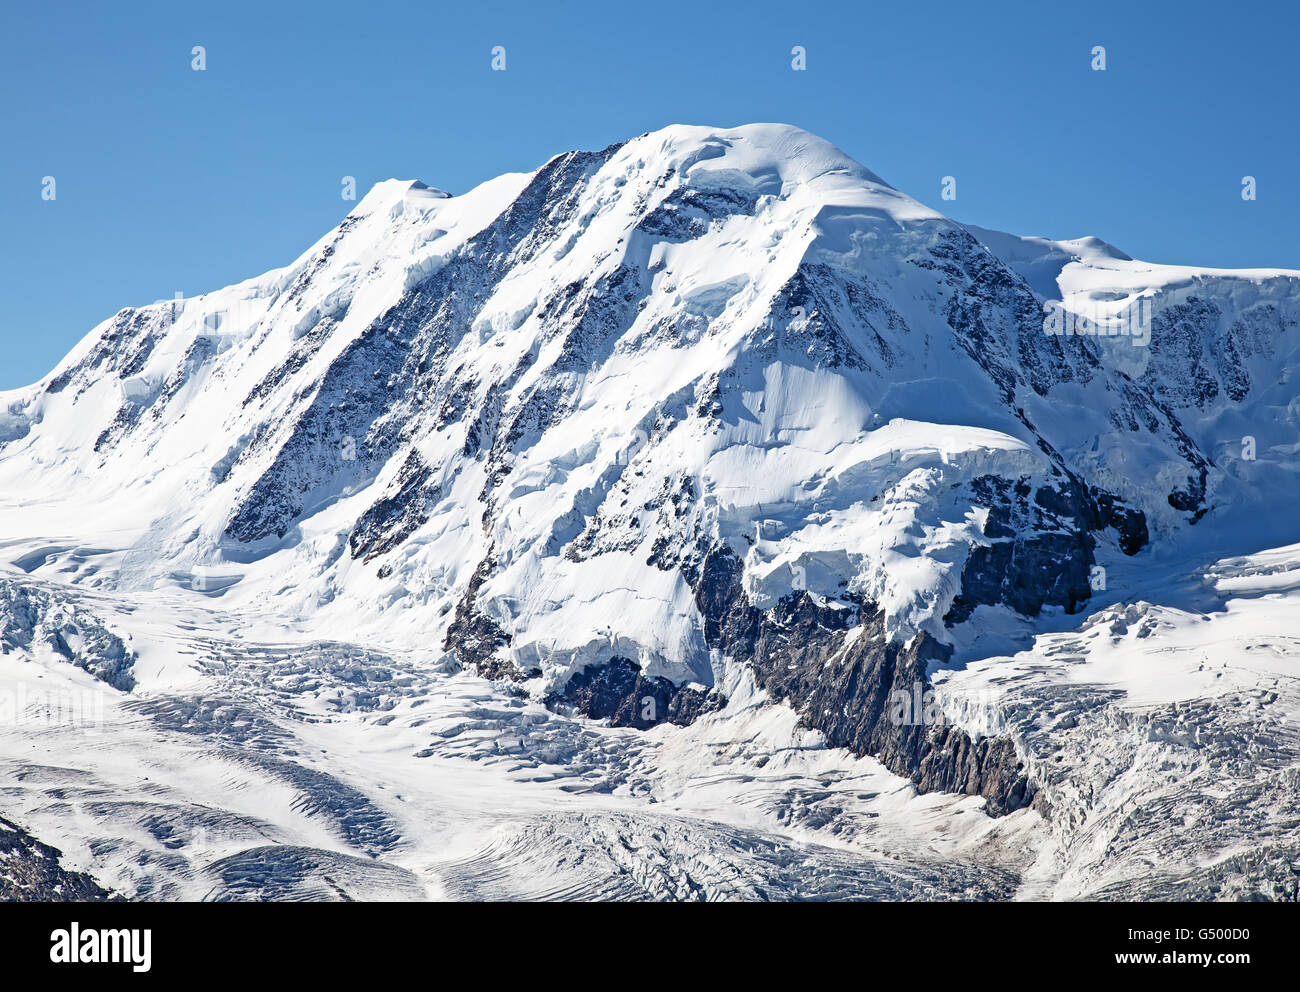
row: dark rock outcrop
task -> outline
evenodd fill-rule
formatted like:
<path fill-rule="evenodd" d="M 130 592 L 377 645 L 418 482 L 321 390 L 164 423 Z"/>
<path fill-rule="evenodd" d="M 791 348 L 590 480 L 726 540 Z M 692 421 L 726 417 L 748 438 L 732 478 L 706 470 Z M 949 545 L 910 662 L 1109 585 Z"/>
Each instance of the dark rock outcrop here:
<path fill-rule="evenodd" d="M 523 672 L 511 662 L 496 655 L 498 648 L 510 645 L 510 635 L 491 617 L 482 612 L 477 605 L 478 591 L 496 567 L 496 560 L 490 549 L 471 578 L 465 595 L 458 605 L 444 641 L 444 650 L 455 650 L 462 664 L 472 665 L 478 675 L 491 679 L 505 679 L 520 681 L 536 672 Z"/>
<path fill-rule="evenodd" d="M 400 544 L 425 522 L 441 494 L 441 488 L 432 479 L 432 470 L 421 460 L 415 451 L 407 457 L 395 481 L 393 490 L 379 499 L 360 516 L 349 535 L 349 550 L 352 557 L 369 561 Z"/>
<path fill-rule="evenodd" d="M 62 852 L 37 840 L 16 824 L 0 816 L 0 902 L 99 902 L 111 899 L 111 893 L 102 887 L 89 875 L 64 869 L 61 865 Z"/>
<path fill-rule="evenodd" d="M 624 657 L 614 656 L 606 664 L 589 666 L 569 679 L 561 693 L 553 694 L 547 701 L 550 706 L 568 705 L 587 717 L 608 720 L 612 726 L 646 729 L 664 722 L 686 727 L 702 714 L 721 708 L 725 701 L 716 693 L 678 685 L 663 677 L 646 677 L 636 663 Z"/>
<path fill-rule="evenodd" d="M 804 725 L 821 732 L 831 745 L 876 757 L 892 771 L 912 780 L 921 792 L 943 791 L 985 796 L 989 814 L 1000 815 L 1029 805 L 1035 791 L 1010 739 L 1001 738 L 972 739 L 965 731 L 947 724 L 933 701 L 928 666 L 946 660 L 950 650 L 922 632 L 905 645 L 887 639 L 883 613 L 872 604 L 817 605 L 805 592 L 793 594 L 765 613 L 751 607 L 742 589 L 740 560 L 726 548 L 710 550 L 701 569 L 695 599 L 704 617 L 707 642 L 736 657 L 748 660 L 762 688 L 796 708 Z"/>
<path fill-rule="evenodd" d="M 1037 615 L 1045 605 L 1057 605 L 1074 614 L 1090 596 L 1089 570 L 1093 562 L 1094 540 L 1083 526 L 1094 514 L 1080 490 L 1067 481 L 1057 488 L 1044 486 L 1033 490 L 1025 478 L 1014 482 L 991 475 L 974 480 L 974 497 L 989 511 L 983 534 L 991 543 L 972 547 L 962 571 L 961 590 L 944 621 L 951 624 L 966 620 L 976 606 L 1003 604 L 1026 616 Z"/>

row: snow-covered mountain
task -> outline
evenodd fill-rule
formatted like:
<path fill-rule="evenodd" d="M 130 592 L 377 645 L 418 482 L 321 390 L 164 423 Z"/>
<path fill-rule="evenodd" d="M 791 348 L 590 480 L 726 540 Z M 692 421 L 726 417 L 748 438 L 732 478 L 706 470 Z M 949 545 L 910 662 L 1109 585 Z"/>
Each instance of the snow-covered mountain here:
<path fill-rule="evenodd" d="M 1296 814 L 1298 662 L 1276 610 L 1229 609 L 1233 651 L 1273 654 L 1265 667 L 1211 680 L 1186 674 L 1180 646 L 1209 587 L 1250 602 L 1290 593 L 1257 558 L 1216 561 L 1300 542 L 1292 514 L 1300 406 L 1292 379 L 1300 346 L 1300 272 L 1192 269 L 1141 263 L 1095 238 L 1056 242 L 965 227 L 913 201 L 821 139 L 786 125 L 727 129 L 675 126 L 603 150 L 559 155 L 533 173 L 505 175 L 456 197 L 410 180 L 381 182 L 332 231 L 289 266 L 214 293 L 123 310 L 97 328 L 40 384 L 0 395 L 0 644 L 26 664 L 45 658 L 58 677 L 110 682 L 120 741 L 179 773 L 196 738 L 267 789 L 301 790 L 285 809 L 320 812 L 309 828 L 238 806 L 225 779 L 173 789 L 226 825 L 224 838 L 156 892 L 276 895 L 326 870 L 349 892 L 483 895 L 487 868 L 434 869 L 420 830 L 371 788 L 425 792 L 424 766 L 378 761 L 371 747 L 481 766 L 487 740 L 524 766 L 585 763 L 622 806 L 555 810 L 555 798 L 498 799 L 503 808 L 542 803 L 546 821 L 522 814 L 470 862 L 515 865 L 513 894 L 689 895 L 665 881 L 632 893 L 556 879 L 556 844 L 590 847 L 610 832 L 660 830 L 654 872 L 703 871 L 702 892 L 730 893 L 685 853 L 714 864 L 735 824 L 714 805 L 754 805 L 744 872 L 773 892 L 924 897 L 1144 893 L 1142 843 L 1169 843 L 1172 814 L 1121 846 L 1126 804 L 1198 777 L 1162 750 L 1199 742 L 1151 708 L 1181 701 L 1222 743 L 1219 772 L 1247 753 L 1271 757 L 1216 792 L 1253 788 L 1242 823 L 1269 801 Z M 1276 845 L 1191 825 L 1210 873 L 1247 849 L 1266 863 L 1235 872 L 1245 887 L 1273 885 Z M 157 865 L 156 809 L 131 857 L 88 857 L 84 868 L 129 891 L 143 852 Z M 801 780 L 890 782 L 855 800 L 762 778 L 779 765 Z M 801 868 L 759 851 L 784 829 L 828 848 Z M 21 795 L 10 815 L 53 843 L 66 821 Z M 1268 745 L 1222 699 L 1270 693 Z M 670 800 L 690 817 L 635 828 L 648 799 Z M 273 882 L 241 888 L 269 856 L 239 831 L 275 838 Z M 47 766 L 80 769 L 55 721 Z M 550 797 L 576 791 L 555 771 L 525 777 Z M 1131 637 L 1160 644 L 1160 670 L 1144 670 Z M 137 789 L 96 766 L 100 791 L 136 797 Z M 462 806 L 482 816 L 494 807 L 464 783 Z M 434 745 L 407 747 L 430 718 L 440 725 Z M 1208 894 L 1203 876 L 1160 883 Z M 863 860 L 863 850 L 887 853 L 893 874 Z"/>

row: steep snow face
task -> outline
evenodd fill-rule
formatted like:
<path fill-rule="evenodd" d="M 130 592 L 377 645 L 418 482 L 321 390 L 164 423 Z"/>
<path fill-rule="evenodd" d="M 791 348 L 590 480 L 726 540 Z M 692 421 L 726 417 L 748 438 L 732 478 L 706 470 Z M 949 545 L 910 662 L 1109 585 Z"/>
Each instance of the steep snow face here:
<path fill-rule="evenodd" d="M 290 266 L 211 295 L 124 310 L 95 330 L 44 382 L 0 397 L 0 491 L 12 556 L 28 571 L 127 590 L 159 589 L 248 615 L 455 653 L 488 674 L 513 674 L 545 698 L 590 664 L 630 658 L 647 677 L 713 687 L 720 658 L 702 603 L 702 563 L 723 551 L 738 561 L 746 604 L 761 611 L 803 593 L 827 611 L 879 607 L 886 638 L 902 644 L 921 631 L 943 644 L 979 604 L 1074 610 L 1087 598 L 1093 557 L 1138 551 L 1148 536 L 1187 527 L 1221 481 L 1208 428 L 1188 431 L 1170 384 L 1178 353 L 1162 331 L 1151 344 L 1152 376 L 1117 358 L 1119 343 L 1044 333 L 1042 275 L 1063 257 L 1058 284 L 1080 266 L 1093 275 L 1088 294 L 1143 294 L 1152 286 L 1117 253 L 1089 244 L 1047 247 L 1048 267 L 988 250 L 966 229 L 911 200 L 819 138 L 787 126 L 757 125 L 729 130 L 674 126 L 598 152 L 562 154 L 532 174 L 502 176 L 458 197 L 395 179 L 376 186 L 340 225 Z M 1236 326 L 1272 299 L 1290 335 L 1294 276 L 1280 275 L 1257 300 L 1229 293 L 1214 305 Z M 1259 392 L 1269 345 L 1261 324 L 1250 336 L 1256 380 L 1213 401 L 1222 419 Z M 1195 315 L 1168 323 L 1221 357 L 1217 324 Z"/>

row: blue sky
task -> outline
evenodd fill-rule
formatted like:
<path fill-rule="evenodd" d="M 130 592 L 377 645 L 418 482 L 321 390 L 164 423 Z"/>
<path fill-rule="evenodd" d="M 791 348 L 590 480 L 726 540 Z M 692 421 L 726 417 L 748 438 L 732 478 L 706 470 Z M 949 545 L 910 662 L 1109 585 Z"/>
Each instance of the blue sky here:
<path fill-rule="evenodd" d="M 350 205 L 339 198 L 341 177 L 355 175 L 360 192 L 387 177 L 416 178 L 457 193 L 500 172 L 530 170 L 564 149 L 597 147 L 675 122 L 729 126 L 756 121 L 792 122 L 825 137 L 905 192 L 963 222 L 1062 238 L 1094 233 L 1135 256 L 1173 263 L 1300 268 L 1299 71 L 1294 53 L 1300 15 L 1293 4 L 908 2 L 498 3 L 137 3 L 50 5 L 6 0 L 0 66 L 0 389 L 26 384 L 47 372 L 92 326 L 127 305 L 215 289 L 288 262 L 340 220 Z M 794 45 L 807 48 L 807 71 L 790 69 Z M 506 47 L 506 72 L 489 68 L 494 45 Z M 957 200 L 941 201 L 941 179 L 957 178 Z M 1094 44 L 1106 47 L 1106 71 L 1090 69 Z M 1258 180 L 1257 201 L 1240 198 L 1245 175 Z M 207 71 L 190 69 L 195 45 L 206 48 Z M 44 176 L 56 177 L 56 200 L 40 198 Z"/>

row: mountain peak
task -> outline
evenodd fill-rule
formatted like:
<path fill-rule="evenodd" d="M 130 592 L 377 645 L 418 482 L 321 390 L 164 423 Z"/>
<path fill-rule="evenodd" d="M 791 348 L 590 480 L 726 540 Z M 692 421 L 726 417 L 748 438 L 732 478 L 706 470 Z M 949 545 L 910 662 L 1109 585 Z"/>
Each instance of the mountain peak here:
<path fill-rule="evenodd" d="M 599 151 L 561 154 L 531 173 L 501 175 L 453 198 L 415 179 L 379 182 L 338 227 L 285 269 L 190 301 L 123 311 L 98 329 L 41 387 L 6 398 L 0 468 L 40 464 L 27 483 L 87 495 L 134 517 L 128 545 L 167 535 L 166 551 L 124 570 L 119 582 L 161 582 L 191 567 L 227 568 L 241 576 L 223 595 L 252 606 L 272 587 L 304 613 L 337 610 L 452 636 L 474 628 L 474 665 L 540 675 L 552 689 L 610 650 L 591 618 L 620 622 L 619 655 L 670 681 L 712 682 L 707 616 L 692 601 L 704 562 L 735 562 L 750 607 L 769 610 L 799 581 L 822 601 L 875 603 L 885 637 L 903 643 L 921 631 L 940 644 L 979 601 L 1033 613 L 1050 604 L 1073 609 L 1088 596 L 1086 573 L 1099 533 L 1124 553 L 1204 512 L 1221 473 L 1176 410 L 1247 394 L 1265 370 L 1206 366 L 1197 396 L 1139 382 L 1133 351 L 1045 334 L 1040 301 L 1084 251 L 1116 260 L 1096 241 L 1065 247 L 965 228 L 900 193 L 826 141 L 786 124 L 728 128 L 674 125 Z M 1235 286 L 1197 334 L 1237 333 L 1236 350 L 1260 353 L 1261 331 L 1221 331 L 1241 321 L 1287 321 Z M 1032 546 L 980 565 L 987 541 L 971 510 L 1039 519 Z M 1038 599 L 1017 592 L 1027 566 L 1060 571 Z M 1127 301 L 1134 287 L 1108 290 L 1097 267 L 1088 299 Z M 1131 426 L 1130 444 L 1099 446 L 1117 423 Z M 558 583 L 588 591 L 558 603 L 545 590 Z M 1133 460 L 1140 458 L 1157 485 L 1134 486 Z"/>

